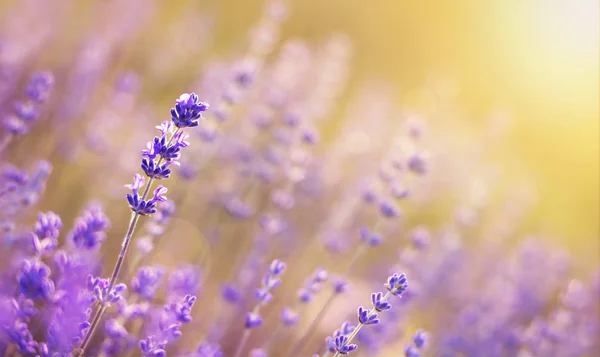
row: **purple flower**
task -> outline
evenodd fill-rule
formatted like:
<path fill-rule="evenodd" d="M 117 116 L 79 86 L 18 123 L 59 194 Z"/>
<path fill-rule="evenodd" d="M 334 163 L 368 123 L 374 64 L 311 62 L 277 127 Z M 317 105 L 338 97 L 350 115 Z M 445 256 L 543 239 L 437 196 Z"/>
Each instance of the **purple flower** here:
<path fill-rule="evenodd" d="M 272 202 L 280 208 L 285 210 L 289 210 L 293 208 L 295 204 L 295 199 L 292 193 L 287 190 L 279 189 L 281 190 L 275 190 L 271 196 Z"/>
<path fill-rule="evenodd" d="M 38 115 L 38 111 L 36 107 L 35 107 L 33 103 L 27 102 L 17 101 L 14 105 L 14 111 L 18 118 L 19 118 L 26 122 L 30 122 L 36 120 Z"/>
<path fill-rule="evenodd" d="M 269 267 L 269 271 L 265 275 L 262 281 L 262 286 L 255 290 L 255 295 L 261 304 L 265 304 L 271 301 L 272 297 L 270 291 L 280 285 L 281 279 L 278 277 L 282 274 L 286 267 L 285 263 L 276 259 L 272 261 Z"/>
<path fill-rule="evenodd" d="M 28 321 L 34 316 L 38 315 L 39 311 L 35 307 L 35 303 L 31 299 L 27 299 L 22 295 L 17 299 L 11 298 L 8 302 L 14 310 L 16 317 L 24 321 Z"/>
<path fill-rule="evenodd" d="M 271 263 L 269 267 L 269 274 L 271 277 L 275 277 L 281 275 L 286 268 L 286 264 L 283 262 L 279 260 L 275 259 Z"/>
<path fill-rule="evenodd" d="M 334 293 L 339 294 L 344 292 L 348 290 L 349 285 L 348 281 L 344 279 L 341 277 L 337 277 L 332 280 L 333 289 L 334 288 Z"/>
<path fill-rule="evenodd" d="M 141 350 L 144 357 L 165 357 L 167 356 L 165 348 L 166 348 L 166 342 L 157 342 L 155 338 L 152 336 L 140 341 L 139 344 Z"/>
<path fill-rule="evenodd" d="M 108 279 L 103 279 L 98 277 L 94 277 L 89 275 L 87 279 L 87 284 L 88 290 L 92 291 L 94 300 L 106 305 L 120 301 L 122 297 L 121 297 L 120 293 L 126 290 L 126 284 L 116 284 L 110 292 L 108 289 L 110 284 Z"/>
<path fill-rule="evenodd" d="M 199 124 L 198 120 L 203 116 L 200 114 L 208 109 L 208 104 L 200 102 L 197 95 L 194 93 L 189 94 L 184 92 L 176 101 L 175 107 L 171 109 L 171 115 L 173 123 L 179 128 L 191 127 L 195 127 Z"/>
<path fill-rule="evenodd" d="M 406 275 L 404 273 L 400 274 L 394 274 L 388 278 L 388 280 L 385 286 L 388 291 L 392 294 L 396 296 L 401 296 L 408 287 L 408 283 Z"/>
<path fill-rule="evenodd" d="M 248 219 L 255 213 L 252 207 L 245 203 L 240 199 L 236 197 L 225 199 L 224 206 L 225 210 L 234 218 L 241 219 Z"/>
<path fill-rule="evenodd" d="M 3 119 L 4 126 L 9 133 L 13 135 L 24 135 L 28 133 L 29 129 L 26 123 L 18 117 L 14 115 L 9 115 Z"/>
<path fill-rule="evenodd" d="M 35 233 L 30 234 L 31 243 L 35 256 L 39 257 L 46 256 L 52 254 L 58 245 L 58 240 L 50 238 L 41 239 L 41 241 Z"/>
<path fill-rule="evenodd" d="M 38 213 L 38 218 L 35 224 L 34 231 L 38 238 L 42 240 L 46 238 L 53 239 L 58 239 L 59 232 L 62 227 L 62 222 L 59 216 L 52 212 L 48 212 L 46 213 Z"/>
<path fill-rule="evenodd" d="M 106 321 L 105 326 L 105 334 L 111 338 L 123 338 L 129 335 L 128 334 L 128 333 L 124 326 L 116 319 L 110 319 Z"/>
<path fill-rule="evenodd" d="M 409 169 L 409 170 L 416 174 L 421 176 L 426 174 L 428 170 L 427 166 L 427 162 L 423 155 L 419 154 L 420 153 L 416 153 L 412 155 L 408 158 L 407 165 Z"/>
<path fill-rule="evenodd" d="M 27 97 L 28 101 L 23 101 L 17 100 L 14 104 L 14 115 L 7 116 L 4 120 L 4 127 L 13 135 L 22 135 L 28 132 L 28 126 L 32 121 L 36 120 L 39 114 L 39 105 L 47 99 L 53 85 L 53 79 L 51 73 L 39 72 L 31 77 L 30 82 L 24 93 Z"/>
<path fill-rule="evenodd" d="M 38 72 L 31 76 L 30 82 L 25 91 L 25 93 L 28 97 L 30 99 L 36 102 L 45 102 L 48 98 L 50 92 L 53 87 L 54 83 L 54 79 L 53 75 L 49 72 Z"/>
<path fill-rule="evenodd" d="M 261 326 L 263 322 L 262 318 L 258 314 L 250 312 L 246 314 L 245 319 L 245 328 L 248 329 L 253 329 Z"/>
<path fill-rule="evenodd" d="M 242 292 L 240 291 L 238 287 L 233 284 L 232 284 L 227 283 L 222 285 L 221 291 L 221 295 L 224 300 L 230 303 L 234 303 L 239 302 L 242 298 Z"/>
<path fill-rule="evenodd" d="M 202 342 L 198 347 L 194 356 L 195 357 L 224 357 L 224 355 L 219 345 L 206 342 Z"/>
<path fill-rule="evenodd" d="M 413 337 L 413 342 L 416 347 L 420 349 L 424 347 L 427 342 L 428 338 L 428 335 L 424 330 L 420 329 L 421 330 L 417 330 L 417 331 Z"/>
<path fill-rule="evenodd" d="M 16 345 L 18 350 L 20 354 L 27 355 L 35 354 L 37 350 L 38 344 L 34 339 L 26 323 L 17 320 L 11 323 L 11 325 L 5 326 L 4 330 L 9 339 Z"/>
<path fill-rule="evenodd" d="M 151 161 L 158 157 L 162 158 L 162 160 L 167 161 L 178 160 L 181 155 L 181 149 L 190 145 L 187 139 L 190 135 L 185 132 L 181 131 L 174 133 L 171 140 L 167 137 L 171 132 L 171 128 L 163 123 L 163 125 L 158 127 L 162 133 L 162 137 L 155 137 L 153 141 L 147 144 L 147 149 L 142 150 L 142 155 Z M 164 122 L 167 123 L 171 122 Z"/>
<path fill-rule="evenodd" d="M 106 232 L 111 226 L 110 220 L 108 218 L 104 213 L 99 205 L 90 205 L 76 220 L 72 231 L 68 235 L 67 239 L 73 243 L 78 249 L 88 250 L 92 250 L 100 246 L 100 245 L 106 238 Z"/>
<path fill-rule="evenodd" d="M 414 346 L 412 345 L 407 345 L 404 350 L 404 353 L 405 357 L 420 357 L 421 355 L 420 351 Z"/>
<path fill-rule="evenodd" d="M 296 324 L 298 322 L 300 317 L 298 313 L 294 311 L 290 308 L 289 307 L 285 307 L 282 311 L 281 317 L 282 319 L 283 324 L 287 326 L 292 326 Z"/>
<path fill-rule="evenodd" d="M 320 291 L 323 283 L 328 279 L 328 273 L 323 268 L 319 268 L 307 279 L 305 283 L 303 288 L 298 291 L 298 296 L 301 302 L 306 303 L 310 302 L 313 298 L 314 294 Z"/>
<path fill-rule="evenodd" d="M 192 295 L 186 295 L 181 302 L 173 303 L 169 304 L 165 309 L 171 313 L 175 321 L 184 324 L 191 322 L 192 318 L 191 314 L 191 310 L 196 300 L 196 297 Z"/>
<path fill-rule="evenodd" d="M 333 343 L 333 347 L 335 351 L 336 352 L 343 355 L 349 354 L 351 352 L 357 349 L 357 345 L 349 343 L 350 342 L 348 337 L 344 335 L 341 335 L 334 338 Z"/>
<path fill-rule="evenodd" d="M 348 320 L 341 325 L 340 329 L 335 331 L 334 334 L 334 336 L 343 335 L 347 335 L 353 332 L 355 328 Z"/>
<path fill-rule="evenodd" d="M 131 210 L 141 215 L 148 215 L 152 214 L 156 212 L 156 206 L 157 202 L 163 202 L 167 200 L 164 195 L 167 191 L 167 188 L 163 186 L 159 186 L 155 189 L 154 194 L 152 198 L 148 200 L 144 200 L 139 194 L 139 190 L 144 184 L 144 179 L 141 175 L 137 174 L 134 177 L 134 183 L 131 185 L 125 185 L 125 187 L 131 189 L 132 193 L 126 196 L 130 206 Z"/>
<path fill-rule="evenodd" d="M 380 211 L 382 215 L 388 218 L 396 218 L 400 216 L 401 214 L 399 207 L 393 202 L 389 201 L 382 201 L 380 205 Z"/>
<path fill-rule="evenodd" d="M 168 161 L 162 165 L 157 163 L 153 160 L 149 160 L 145 158 L 142 159 L 141 167 L 144 172 L 148 177 L 156 179 L 164 179 L 169 178 L 172 171 L 169 167 L 175 161 Z"/>
<path fill-rule="evenodd" d="M 375 247 L 381 244 L 383 240 L 381 236 L 378 234 L 371 232 L 368 228 L 364 227 L 363 226 L 360 231 L 361 240 L 365 243 L 371 247 Z"/>
<path fill-rule="evenodd" d="M 373 312 L 370 310 L 366 309 L 361 306 L 361 307 L 358 308 L 358 318 L 360 323 L 366 325 L 378 324 L 380 321 L 378 318 L 377 313 Z"/>
<path fill-rule="evenodd" d="M 282 233 L 286 230 L 287 226 L 285 221 L 281 218 L 270 215 L 264 215 L 260 217 L 260 225 L 264 232 L 271 236 L 274 236 Z"/>
<path fill-rule="evenodd" d="M 165 270 L 159 266 L 146 266 L 139 269 L 136 275 L 132 279 L 130 285 L 131 290 L 146 300 L 152 300 L 156 294 L 160 286 Z"/>
<path fill-rule="evenodd" d="M 380 292 L 376 293 L 372 293 L 371 297 L 373 308 L 379 312 L 391 309 L 391 306 L 387 300 L 383 299 L 383 294 Z"/>
<path fill-rule="evenodd" d="M 355 329 L 356 328 L 349 323 L 351 322 L 346 321 L 341 325 L 340 329 L 334 331 L 333 335 L 332 337 L 328 336 L 326 339 L 326 343 L 327 347 L 330 352 L 337 352 L 336 345 L 336 338 L 340 337 L 341 336 L 346 336 L 352 333 Z"/>
<path fill-rule="evenodd" d="M 25 297 L 33 299 L 43 299 L 47 300 L 51 298 L 55 290 L 54 282 L 50 278 L 50 268 L 42 262 L 37 260 L 24 260 L 18 278 L 20 290 Z"/>
<path fill-rule="evenodd" d="M 184 296 L 188 294 L 194 295 L 199 293 L 202 283 L 200 270 L 196 266 L 190 265 L 185 265 L 171 272 L 168 281 L 168 292 L 170 296 Z"/>

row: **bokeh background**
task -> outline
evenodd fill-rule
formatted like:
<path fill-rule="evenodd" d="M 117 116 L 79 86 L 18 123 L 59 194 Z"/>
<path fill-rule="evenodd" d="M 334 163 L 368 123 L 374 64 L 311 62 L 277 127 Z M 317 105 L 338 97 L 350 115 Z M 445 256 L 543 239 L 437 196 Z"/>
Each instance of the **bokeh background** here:
<path fill-rule="evenodd" d="M 535 192 L 536 202 L 532 212 L 525 220 L 524 231 L 530 230 L 563 244 L 588 263 L 599 257 L 599 212 L 598 21 L 598 2 L 593 0 L 459 1 L 403 1 L 381 0 L 373 2 L 332 0 L 327 1 L 305 0 L 290 2 L 290 15 L 282 28 L 282 40 L 298 37 L 313 43 L 322 42 L 330 33 L 345 33 L 351 38 L 353 49 L 350 84 L 339 106 L 367 82 L 381 80 L 392 86 L 399 105 L 421 112 L 435 123 L 436 118 L 453 117 L 469 128 L 470 135 L 477 137 L 491 117 L 499 116 L 504 133 L 500 142 L 490 148 L 490 158 L 500 163 L 504 182 L 527 182 Z M 41 6 L 36 1 L 0 1 L 3 27 L 16 36 L 33 39 L 29 45 L 41 54 L 28 64 L 33 68 L 69 63 L 66 59 L 74 57 L 87 35 L 96 32 L 114 38 L 116 44 L 100 61 L 108 61 L 107 77 L 121 69 L 135 68 L 144 79 L 143 96 L 164 109 L 177 92 L 190 86 L 189 76 L 209 60 L 241 51 L 249 30 L 263 10 L 261 0 L 227 1 L 165 1 L 133 2 L 123 9 L 111 1 L 55 1 Z M 132 17 L 130 26 L 114 27 L 124 17 Z M 52 32 L 37 43 L 34 38 L 50 28 Z M 364 103 L 364 120 L 369 120 L 369 104 Z M 98 97 L 93 103 L 100 107 L 103 100 Z"/>

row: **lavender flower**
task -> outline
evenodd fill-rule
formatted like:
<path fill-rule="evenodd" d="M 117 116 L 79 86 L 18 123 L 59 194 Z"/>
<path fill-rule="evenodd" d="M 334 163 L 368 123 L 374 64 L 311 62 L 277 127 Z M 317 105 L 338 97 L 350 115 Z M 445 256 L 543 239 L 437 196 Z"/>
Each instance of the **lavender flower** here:
<path fill-rule="evenodd" d="M 123 297 L 119 294 L 127 289 L 126 284 L 118 284 L 112 288 L 108 279 L 104 279 L 97 277 L 93 277 L 90 275 L 87 280 L 88 289 L 93 292 L 93 296 L 94 300 L 99 302 L 104 305 L 108 305 L 117 302 Z"/>
<path fill-rule="evenodd" d="M 202 116 L 200 114 L 208 109 L 208 104 L 199 102 L 198 97 L 195 93 L 189 94 L 185 93 L 180 96 L 176 103 L 175 107 L 171 109 L 172 122 L 179 128 L 192 127 L 198 126 L 198 121 Z"/>
<path fill-rule="evenodd" d="M 380 321 L 377 316 L 377 312 L 391 309 L 391 306 L 387 300 L 392 295 L 400 297 L 408 287 L 405 273 L 399 275 L 395 274 L 389 277 L 385 286 L 388 290 L 388 294 L 376 293 L 372 294 L 372 299 L 373 309 L 365 309 L 362 306 L 358 308 L 358 320 L 359 324 L 350 332 L 345 335 L 340 329 L 334 333 L 334 337 L 329 339 L 330 347 L 335 352 L 334 357 L 347 354 L 357 349 L 357 345 L 351 343 L 363 326 L 378 324 Z"/>
<path fill-rule="evenodd" d="M 84 250 L 92 250 L 98 247 L 106 238 L 106 232 L 112 226 L 107 216 L 103 212 L 101 207 L 97 205 L 90 205 L 76 221 L 73 230 L 68 235 L 68 241 L 72 242 L 76 248 Z"/>
<path fill-rule="evenodd" d="M 150 215 L 157 212 L 156 206 L 158 202 L 165 202 L 166 200 L 165 194 L 167 191 L 167 187 L 159 186 L 155 189 L 152 199 L 146 200 L 142 197 L 145 195 L 140 196 L 139 191 L 144 185 L 144 179 L 141 175 L 137 174 L 134 177 L 134 184 L 124 186 L 131 189 L 132 193 L 127 195 L 127 200 L 132 211 L 140 215 Z"/>
<path fill-rule="evenodd" d="M 146 266 L 139 269 L 137 273 L 132 279 L 130 285 L 132 292 L 136 293 L 141 297 L 146 300 L 150 300 L 154 299 L 161 282 L 162 278 L 164 274 L 164 268 L 157 266 Z"/>
<path fill-rule="evenodd" d="M 41 261 L 33 260 L 24 260 L 21 269 L 18 280 L 20 291 L 25 297 L 33 299 L 43 299 L 48 300 L 53 296 L 55 289 L 54 283 L 50 278 L 50 268 Z"/>
<path fill-rule="evenodd" d="M 62 224 L 61 220 L 59 216 L 52 212 L 46 213 L 39 213 L 34 229 L 34 232 L 38 238 L 42 240 L 47 239 L 57 239 L 59 234 L 60 229 L 62 228 Z"/>

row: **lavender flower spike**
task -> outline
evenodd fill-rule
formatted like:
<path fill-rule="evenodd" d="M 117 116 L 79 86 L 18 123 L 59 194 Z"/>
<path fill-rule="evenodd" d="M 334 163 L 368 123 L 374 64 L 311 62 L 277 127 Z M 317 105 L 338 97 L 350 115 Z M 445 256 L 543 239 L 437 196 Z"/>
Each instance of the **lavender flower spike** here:
<path fill-rule="evenodd" d="M 198 121 L 202 116 L 200 114 L 208 109 L 209 105 L 205 103 L 199 102 L 198 97 L 195 93 L 187 94 L 189 93 L 183 93 L 176 102 L 175 107 L 171 109 L 172 122 L 179 128 L 190 127 L 195 127 L 199 125 Z"/>
<path fill-rule="evenodd" d="M 372 294 L 372 302 L 373 308 L 368 310 L 362 307 L 358 308 L 358 316 L 359 324 L 348 334 L 341 334 L 338 329 L 334 334 L 334 338 L 328 338 L 328 344 L 331 351 L 335 351 L 334 357 L 341 355 L 345 355 L 355 350 L 357 346 L 351 343 L 363 326 L 368 325 L 372 325 L 380 323 L 376 312 L 392 309 L 387 299 L 392 295 L 400 297 L 408 286 L 406 276 L 403 272 L 402 274 L 394 274 L 388 278 L 388 282 L 384 285 L 388 291 L 384 296 L 381 292 Z"/>
<path fill-rule="evenodd" d="M 111 276 L 106 287 L 102 289 L 103 296 L 109 296 L 118 295 L 117 286 L 117 280 L 122 269 L 126 254 L 140 216 L 155 214 L 157 203 L 166 201 L 165 194 L 167 190 L 164 186 L 159 186 L 154 190 L 152 198 L 148 198 L 154 179 L 169 178 L 170 170 L 166 167 L 179 159 L 181 149 L 189 146 L 187 140 L 187 134 L 181 131 L 182 128 L 198 126 L 198 121 L 201 117 L 201 112 L 208 110 L 208 105 L 198 101 L 197 95 L 184 93 L 176 102 L 175 107 L 171 109 L 171 122 L 165 122 L 158 127 L 162 137 L 155 137 L 153 141 L 147 145 L 147 149 L 142 150 L 142 169 L 149 178 L 148 182 L 140 195 L 141 188 L 144 187 L 144 177 L 138 174 L 134 175 L 134 183 L 125 187 L 131 189 L 131 193 L 126 195 L 127 200 L 132 212 L 131 220 L 123 241 L 119 255 Z M 102 317 L 108 306 L 106 300 L 100 300 L 100 304 L 84 337 L 79 352 L 76 356 L 83 356 L 90 341 Z M 146 341 L 142 349 L 145 354 L 155 350 L 151 341 Z"/>

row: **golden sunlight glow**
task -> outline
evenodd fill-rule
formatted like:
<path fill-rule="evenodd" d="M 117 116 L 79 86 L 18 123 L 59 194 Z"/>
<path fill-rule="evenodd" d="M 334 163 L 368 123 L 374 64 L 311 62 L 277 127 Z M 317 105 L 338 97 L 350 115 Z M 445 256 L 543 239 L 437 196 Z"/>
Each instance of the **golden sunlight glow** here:
<path fill-rule="evenodd" d="M 599 0 L 544 0 L 539 3 L 540 8 L 539 11 L 545 32 L 550 41 L 566 50 L 581 53 L 598 53 L 599 31 Z"/>

